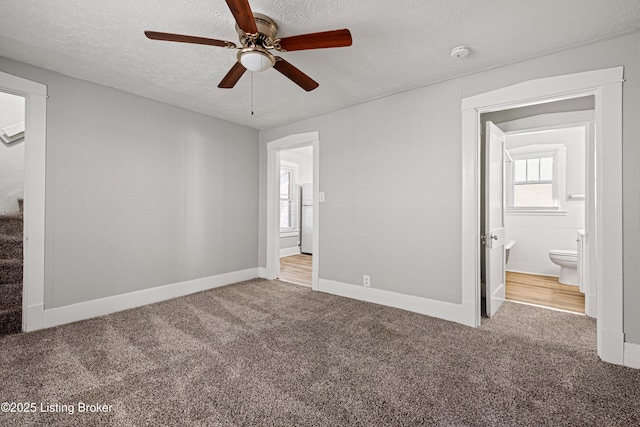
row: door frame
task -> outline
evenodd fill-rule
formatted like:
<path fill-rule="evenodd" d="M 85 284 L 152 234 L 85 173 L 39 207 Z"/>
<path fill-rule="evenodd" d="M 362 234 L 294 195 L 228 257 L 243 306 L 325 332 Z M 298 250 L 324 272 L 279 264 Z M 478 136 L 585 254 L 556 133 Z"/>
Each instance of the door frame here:
<path fill-rule="evenodd" d="M 22 331 L 27 332 L 44 328 L 44 300 L 45 214 L 45 177 L 46 155 L 46 112 L 47 86 L 43 84 L 32 81 L 0 71 L 0 91 L 24 97 L 25 101 L 25 143 L 24 238 L 23 299 L 22 306 Z"/>
<path fill-rule="evenodd" d="M 267 186 L 266 263 L 266 278 L 272 280 L 277 278 L 280 268 L 279 241 L 280 237 L 279 222 L 279 195 L 276 191 L 279 187 L 280 151 L 305 146 L 313 146 L 313 194 L 314 200 L 319 202 L 319 131 L 305 133 L 293 134 L 267 143 Z M 319 225 L 320 219 L 318 202 L 313 205 L 313 236 L 312 277 L 312 290 L 319 291 L 318 269 L 320 255 L 319 250 Z"/>
<path fill-rule="evenodd" d="M 624 361 L 623 306 L 622 219 L 622 86 L 624 67 L 611 68 L 532 80 L 462 99 L 462 288 L 462 295 L 466 324 L 480 326 L 480 186 L 480 115 L 484 113 L 586 96 L 595 96 L 596 138 L 596 177 L 595 195 L 597 224 L 592 234 L 598 256 L 596 278 L 591 284 L 597 288 L 597 353 L 603 361 L 622 365 Z"/>

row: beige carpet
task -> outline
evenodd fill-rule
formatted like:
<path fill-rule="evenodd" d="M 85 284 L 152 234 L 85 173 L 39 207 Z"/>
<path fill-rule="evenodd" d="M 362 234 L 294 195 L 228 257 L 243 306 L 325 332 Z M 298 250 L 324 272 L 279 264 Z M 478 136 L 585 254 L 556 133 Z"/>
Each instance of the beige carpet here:
<path fill-rule="evenodd" d="M 342 298 L 275 281 L 255 280 L 137 309 L 33 333 L 0 337 L 0 402 L 34 402 L 39 406 L 35 413 L 0 413 L 0 425 L 110 425 L 117 426 L 162 425 L 401 426 L 432 425 L 455 426 L 541 426 L 627 426 L 640 424 L 640 371 L 602 363 L 595 354 L 594 322 L 589 318 L 508 303 L 498 315 L 477 329 L 395 309 Z M 77 413 L 78 403 L 110 405 L 108 413 Z M 72 405 L 75 412 L 40 412 L 40 403 Z"/>
<path fill-rule="evenodd" d="M 23 249 L 23 215 L 21 211 L 14 213 L 0 213 L 0 336 L 20 332 L 22 327 Z M 21 200 L 19 203 L 22 207 Z"/>

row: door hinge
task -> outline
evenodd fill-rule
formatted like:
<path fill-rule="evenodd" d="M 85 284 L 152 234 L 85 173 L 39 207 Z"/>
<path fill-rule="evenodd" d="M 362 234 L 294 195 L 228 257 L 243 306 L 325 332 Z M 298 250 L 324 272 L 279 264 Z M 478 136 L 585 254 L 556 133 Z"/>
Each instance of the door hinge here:
<path fill-rule="evenodd" d="M 485 234 L 481 235 L 481 244 L 485 246 L 487 246 L 491 244 L 491 246 L 489 246 L 490 250 L 492 248 L 492 240 L 498 240 L 498 236 L 497 235 L 493 235 L 490 233 Z"/>

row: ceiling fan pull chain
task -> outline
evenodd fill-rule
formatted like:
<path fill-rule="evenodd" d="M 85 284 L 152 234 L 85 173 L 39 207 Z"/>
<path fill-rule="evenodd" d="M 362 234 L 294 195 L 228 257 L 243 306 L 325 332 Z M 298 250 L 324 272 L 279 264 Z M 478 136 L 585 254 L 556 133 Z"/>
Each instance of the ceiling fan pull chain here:
<path fill-rule="evenodd" d="M 252 117 L 254 115 L 253 106 L 254 102 L 253 91 L 253 72 L 251 72 L 251 113 Z"/>

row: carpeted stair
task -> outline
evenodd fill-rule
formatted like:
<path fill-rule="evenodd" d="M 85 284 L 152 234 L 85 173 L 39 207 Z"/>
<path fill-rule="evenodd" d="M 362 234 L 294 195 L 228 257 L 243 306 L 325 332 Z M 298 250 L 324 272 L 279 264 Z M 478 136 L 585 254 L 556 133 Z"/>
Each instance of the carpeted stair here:
<path fill-rule="evenodd" d="M 19 199 L 20 212 L 0 214 L 0 336 L 21 332 L 22 318 L 21 314 L 22 308 L 23 252 L 23 220 L 22 201 Z"/>

